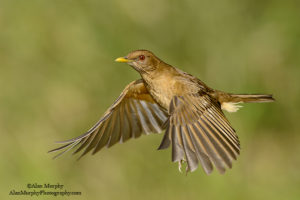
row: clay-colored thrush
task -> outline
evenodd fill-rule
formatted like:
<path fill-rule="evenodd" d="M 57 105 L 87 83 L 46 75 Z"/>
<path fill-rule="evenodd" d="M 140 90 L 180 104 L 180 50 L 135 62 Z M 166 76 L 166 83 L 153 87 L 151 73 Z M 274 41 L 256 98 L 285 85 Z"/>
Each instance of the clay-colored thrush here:
<path fill-rule="evenodd" d="M 170 65 L 162 61 L 151 52 L 146 50 L 138 50 L 130 53 L 127 56 L 118 58 L 114 61 L 127 63 L 140 73 L 142 79 L 131 82 L 124 90 L 111 107 L 107 110 L 102 118 L 88 131 L 84 134 L 75 138 L 59 143 L 64 143 L 64 145 L 49 152 L 63 151 L 58 154 L 59 155 L 73 148 L 78 147 L 73 153 L 83 151 L 82 156 L 93 150 L 93 155 L 105 146 L 110 147 L 118 142 L 124 142 L 131 138 L 138 138 L 142 134 L 159 133 L 165 130 L 164 136 L 158 149 L 165 149 L 172 145 L 172 162 L 179 162 L 179 169 L 182 162 L 187 161 L 187 166 L 186 171 L 193 171 L 197 169 L 199 162 L 207 174 L 211 173 L 214 165 L 220 173 L 224 173 L 226 168 L 232 168 L 232 161 L 237 159 L 240 151 L 240 143 L 238 137 L 223 113 L 222 109 L 232 113 L 239 109 L 239 103 L 252 102 L 270 102 L 274 101 L 271 95 L 249 95 L 245 94 L 239 95 L 212 89 L 197 78 Z"/>

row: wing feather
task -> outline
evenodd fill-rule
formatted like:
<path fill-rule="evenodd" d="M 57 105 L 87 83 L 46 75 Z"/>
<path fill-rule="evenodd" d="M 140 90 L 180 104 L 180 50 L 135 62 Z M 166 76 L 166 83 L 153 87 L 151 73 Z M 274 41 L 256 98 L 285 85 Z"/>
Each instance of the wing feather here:
<path fill-rule="evenodd" d="M 171 101 L 169 110 L 170 116 L 166 132 L 159 149 L 167 148 L 171 142 L 172 144 L 172 162 L 180 162 L 185 159 L 186 159 L 188 166 L 186 171 L 193 171 L 197 169 L 199 162 L 207 174 L 211 173 L 213 169 L 213 165 L 217 168 L 220 173 L 224 173 L 227 168 L 232 168 L 232 161 L 237 159 L 240 150 L 238 137 L 223 113 L 219 105 L 205 93 L 200 93 L 196 95 L 175 96 Z"/>
<path fill-rule="evenodd" d="M 198 158 L 204 170 L 207 174 L 210 174 L 212 172 L 213 168 L 212 164 L 209 158 L 205 152 L 206 152 L 205 149 L 202 144 L 197 135 L 197 134 L 193 128 L 194 127 L 190 125 L 189 128 L 189 133 L 192 141 L 196 149 Z"/>
<path fill-rule="evenodd" d="M 181 138 L 180 132 L 178 131 L 178 127 L 174 126 L 172 126 L 170 130 L 171 131 L 172 139 L 172 161 L 175 162 L 179 162 L 183 159 L 185 154 L 182 144 L 180 144 Z"/>
<path fill-rule="evenodd" d="M 168 117 L 168 112 L 156 103 L 148 92 L 142 80 L 140 79 L 129 84 L 123 91 L 111 107 L 106 111 L 101 119 L 87 132 L 79 136 L 66 141 L 58 142 L 64 145 L 48 152 L 61 152 L 54 157 L 57 157 L 79 145 L 79 147 L 72 153 L 74 154 L 82 151 L 81 157 L 85 155 L 92 150 L 94 154 L 101 150 L 105 146 L 110 147 L 119 142 L 124 142 L 131 138 L 136 138 L 140 137 L 142 133 L 147 134 L 160 132 L 165 129 L 164 125 Z"/>

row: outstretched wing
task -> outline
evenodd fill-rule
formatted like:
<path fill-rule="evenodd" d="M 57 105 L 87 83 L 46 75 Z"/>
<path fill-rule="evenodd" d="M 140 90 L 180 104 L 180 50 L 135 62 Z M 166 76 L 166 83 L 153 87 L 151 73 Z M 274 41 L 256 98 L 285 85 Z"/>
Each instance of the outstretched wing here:
<path fill-rule="evenodd" d="M 57 157 L 73 148 L 78 147 L 74 152 L 75 153 L 82 151 L 81 157 L 93 149 L 93 154 L 99 151 L 105 146 L 110 147 L 118 142 L 124 142 L 131 138 L 137 138 L 143 133 L 147 134 L 152 133 L 160 133 L 163 129 L 163 125 L 167 119 L 168 113 L 156 103 L 150 95 L 145 87 L 143 80 L 132 81 L 129 85 L 126 86 L 126 87 L 118 98 L 111 107 L 107 110 L 102 118 L 88 131 L 84 134 L 75 138 L 57 143 L 65 144 L 64 145 L 48 152 L 53 152 L 62 151 L 54 157 Z"/>
<path fill-rule="evenodd" d="M 233 129 L 221 110 L 220 105 L 212 100 L 207 94 L 203 93 L 203 94 L 180 96 L 175 96 L 170 103 L 170 117 L 165 135 L 159 149 L 167 148 L 172 143 L 172 162 L 180 162 L 186 159 L 187 163 L 187 171 L 193 171 L 198 168 L 198 163 L 200 163 L 207 174 L 213 171 L 213 163 L 220 173 L 224 173 L 226 168 L 227 167 L 232 168 L 232 161 L 236 159 L 240 151 L 239 140 Z"/>

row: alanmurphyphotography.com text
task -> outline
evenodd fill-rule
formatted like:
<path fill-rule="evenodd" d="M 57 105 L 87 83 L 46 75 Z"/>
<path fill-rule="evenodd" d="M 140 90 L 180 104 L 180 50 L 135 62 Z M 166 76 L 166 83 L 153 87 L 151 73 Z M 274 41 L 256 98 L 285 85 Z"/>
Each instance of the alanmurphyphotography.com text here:
<path fill-rule="evenodd" d="M 10 190 L 9 195 L 14 196 L 67 196 L 80 195 L 83 194 L 79 191 L 71 191 L 67 190 L 63 184 L 57 183 L 56 184 L 48 183 L 38 184 L 40 183 L 29 183 L 27 184 L 26 185 L 26 189 L 14 189 Z"/>

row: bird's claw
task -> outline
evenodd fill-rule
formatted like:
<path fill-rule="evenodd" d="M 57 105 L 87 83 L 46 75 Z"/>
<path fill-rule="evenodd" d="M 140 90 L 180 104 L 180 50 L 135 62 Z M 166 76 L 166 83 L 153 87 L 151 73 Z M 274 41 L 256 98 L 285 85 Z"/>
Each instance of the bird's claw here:
<path fill-rule="evenodd" d="M 184 159 L 180 159 L 182 160 L 178 161 L 178 169 L 181 174 L 182 172 L 182 168 L 181 170 L 182 164 L 185 164 L 183 163 L 187 161 Z M 188 170 L 188 166 L 187 165 L 186 170 Z"/>

